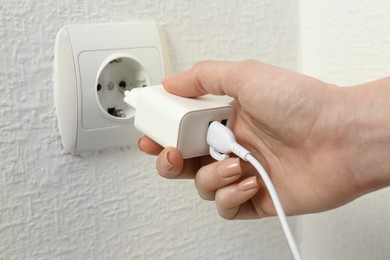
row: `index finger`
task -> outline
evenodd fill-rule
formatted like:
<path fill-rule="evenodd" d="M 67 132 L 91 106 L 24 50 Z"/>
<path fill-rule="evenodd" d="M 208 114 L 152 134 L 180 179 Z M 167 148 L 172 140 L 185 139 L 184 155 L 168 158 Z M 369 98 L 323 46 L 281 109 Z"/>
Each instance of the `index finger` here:
<path fill-rule="evenodd" d="M 238 62 L 216 61 L 204 61 L 196 64 L 189 70 L 180 74 L 168 77 L 163 80 L 164 88 L 169 92 L 176 95 L 187 97 L 195 97 L 207 94 L 222 95 L 227 95 L 237 99 L 238 89 L 239 88 L 245 73 L 245 64 L 251 61 Z"/>

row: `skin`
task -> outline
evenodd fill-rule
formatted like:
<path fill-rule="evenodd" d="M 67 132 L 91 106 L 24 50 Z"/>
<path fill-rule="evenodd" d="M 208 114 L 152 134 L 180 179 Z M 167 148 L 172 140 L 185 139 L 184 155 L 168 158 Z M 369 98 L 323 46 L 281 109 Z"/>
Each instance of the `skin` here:
<path fill-rule="evenodd" d="M 212 61 L 200 62 L 187 71 L 180 74 L 167 77 L 163 82 L 165 89 L 174 94 L 186 97 L 195 97 L 207 94 L 226 95 L 235 98 L 231 104 L 237 110 L 237 118 L 233 130 L 238 142 L 252 153 L 265 168 L 274 184 L 287 215 L 294 215 L 318 212 L 335 208 L 345 204 L 364 194 L 390 185 L 390 161 L 387 157 L 390 151 L 390 104 L 385 97 L 390 97 L 390 77 L 373 82 L 347 88 L 343 88 L 303 75 L 272 66 L 257 61 L 249 60 L 240 62 L 218 62 Z M 272 201 L 261 179 L 256 172 L 248 163 L 233 157 L 217 163 L 208 156 L 183 160 L 179 151 L 171 147 L 164 148 L 145 136 L 139 139 L 138 145 L 140 150 L 151 155 L 157 155 L 156 166 L 158 173 L 163 177 L 171 179 L 186 178 L 193 178 L 200 196 L 206 200 L 215 200 L 219 214 L 226 219 L 242 219 L 261 218 L 276 215 Z"/>

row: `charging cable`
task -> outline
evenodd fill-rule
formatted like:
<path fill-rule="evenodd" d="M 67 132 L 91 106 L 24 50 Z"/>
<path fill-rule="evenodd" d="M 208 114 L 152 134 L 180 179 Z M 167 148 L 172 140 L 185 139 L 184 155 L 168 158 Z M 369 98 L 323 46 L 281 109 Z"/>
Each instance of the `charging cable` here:
<path fill-rule="evenodd" d="M 242 159 L 251 163 L 257 170 L 264 182 L 267 188 L 274 205 L 282 227 L 294 258 L 296 260 L 301 260 L 300 253 L 290 229 L 283 209 L 278 196 L 269 176 L 263 167 L 250 152 L 239 144 L 237 142 L 233 133 L 230 129 L 215 120 L 209 125 L 207 136 L 207 142 L 210 147 L 210 155 L 215 159 L 219 161 L 228 158 L 230 153 L 233 153 Z"/>

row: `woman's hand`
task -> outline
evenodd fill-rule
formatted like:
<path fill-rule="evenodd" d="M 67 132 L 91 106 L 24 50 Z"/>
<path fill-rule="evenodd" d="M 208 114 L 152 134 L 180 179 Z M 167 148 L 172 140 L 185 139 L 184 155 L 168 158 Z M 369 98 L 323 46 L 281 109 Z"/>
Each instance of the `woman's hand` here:
<path fill-rule="evenodd" d="M 361 136 L 361 131 L 355 128 L 361 127 L 357 102 L 359 93 L 320 81 L 310 77 L 288 71 L 255 61 L 231 62 L 209 62 L 197 63 L 192 69 L 178 75 L 170 76 L 162 82 L 167 91 L 180 96 L 195 97 L 207 94 L 226 95 L 234 98 L 233 104 L 237 112 L 237 117 L 233 130 L 238 142 L 250 151 L 261 163 L 267 171 L 277 191 L 286 213 L 290 215 L 319 212 L 340 206 L 369 191 L 379 188 L 372 179 L 376 174 L 369 178 L 366 171 L 357 162 L 356 142 Z M 139 141 L 139 148 L 146 153 L 158 156 L 156 166 L 160 175 L 166 178 L 194 178 L 196 187 L 201 197 L 206 200 L 215 200 L 220 215 L 227 219 L 237 219 L 258 218 L 275 215 L 275 210 L 267 190 L 253 167 L 237 158 L 216 162 L 208 156 L 183 160 L 179 151 L 171 147 L 164 149 L 144 135 Z"/>

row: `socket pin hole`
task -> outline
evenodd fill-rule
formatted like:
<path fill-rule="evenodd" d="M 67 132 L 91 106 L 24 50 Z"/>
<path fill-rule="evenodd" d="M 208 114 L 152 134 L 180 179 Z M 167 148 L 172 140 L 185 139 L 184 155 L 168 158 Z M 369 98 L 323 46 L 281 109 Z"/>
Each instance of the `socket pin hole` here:
<path fill-rule="evenodd" d="M 109 107 L 111 108 L 107 108 L 107 112 L 111 115 L 114 115 L 115 109 L 116 111 L 115 107 Z"/>
<path fill-rule="evenodd" d="M 114 84 L 111 82 L 109 82 L 107 86 L 107 89 L 111 91 L 112 90 L 114 89 Z"/>
<path fill-rule="evenodd" d="M 101 86 L 100 82 L 97 86 L 97 91 L 100 91 L 101 90 Z"/>
<path fill-rule="evenodd" d="M 123 88 L 124 89 L 125 89 L 127 85 L 125 81 L 123 81 L 123 80 L 119 82 L 119 87 Z"/>
<path fill-rule="evenodd" d="M 119 58 L 115 59 L 109 62 L 110 64 L 113 63 L 118 63 L 122 62 L 122 58 Z"/>

